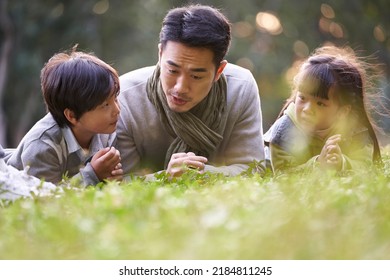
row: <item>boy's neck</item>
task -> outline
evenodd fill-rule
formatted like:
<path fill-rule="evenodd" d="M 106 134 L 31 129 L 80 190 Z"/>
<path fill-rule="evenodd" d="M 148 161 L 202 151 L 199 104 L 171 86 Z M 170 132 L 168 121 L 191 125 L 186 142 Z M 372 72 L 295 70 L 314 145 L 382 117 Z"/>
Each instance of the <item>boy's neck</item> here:
<path fill-rule="evenodd" d="M 94 134 L 83 131 L 78 130 L 76 127 L 71 127 L 72 133 L 73 131 L 74 136 L 82 149 L 88 150 L 90 146 L 91 141 L 94 135 Z"/>

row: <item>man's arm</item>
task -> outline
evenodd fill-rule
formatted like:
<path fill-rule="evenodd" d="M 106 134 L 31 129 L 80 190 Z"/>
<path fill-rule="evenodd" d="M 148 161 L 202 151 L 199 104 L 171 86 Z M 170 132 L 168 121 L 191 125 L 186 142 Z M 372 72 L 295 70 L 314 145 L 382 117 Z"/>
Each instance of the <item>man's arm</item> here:
<path fill-rule="evenodd" d="M 218 172 L 233 176 L 245 171 L 256 161 L 257 163 L 261 162 L 262 168 L 265 168 L 264 155 L 264 150 L 261 107 L 259 93 L 257 85 L 252 75 L 250 75 L 250 79 L 246 81 L 246 86 L 241 89 L 241 94 L 232 102 L 241 103 L 240 106 L 232 105 L 233 109 L 229 113 L 238 115 L 234 117 L 235 123 L 231 124 L 227 123 L 226 125 L 231 131 L 226 145 L 220 158 L 222 158 L 223 164 L 221 165 L 206 165 L 205 171 Z"/>

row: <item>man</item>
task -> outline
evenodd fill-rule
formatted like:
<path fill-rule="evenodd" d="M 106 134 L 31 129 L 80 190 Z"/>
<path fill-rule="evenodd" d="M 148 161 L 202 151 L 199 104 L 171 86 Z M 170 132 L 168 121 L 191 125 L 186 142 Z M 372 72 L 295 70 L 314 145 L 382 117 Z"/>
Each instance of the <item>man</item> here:
<path fill-rule="evenodd" d="M 203 171 L 218 172 L 228 175 L 236 175 L 248 169 L 250 163 L 264 161 L 264 153 L 262 133 L 262 120 L 259 95 L 257 85 L 250 71 L 229 63 L 224 59 L 229 47 L 231 38 L 229 21 L 217 9 L 197 4 L 170 10 L 164 19 L 160 35 L 158 65 L 132 71 L 120 77 L 121 92 L 119 98 L 121 113 L 117 131 L 117 147 L 121 154 L 124 173 L 141 174 L 157 172 L 165 169 L 172 177 L 179 176 L 189 168 Z"/>

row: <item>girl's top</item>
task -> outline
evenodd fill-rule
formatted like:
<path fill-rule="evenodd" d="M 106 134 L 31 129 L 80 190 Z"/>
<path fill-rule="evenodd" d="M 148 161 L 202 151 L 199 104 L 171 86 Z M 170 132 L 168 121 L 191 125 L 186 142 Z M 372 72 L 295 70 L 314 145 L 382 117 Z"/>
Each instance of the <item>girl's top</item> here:
<path fill-rule="evenodd" d="M 269 155 L 273 171 L 294 168 L 302 169 L 311 168 L 316 165 L 316 160 L 320 153 L 327 139 L 331 136 L 337 134 L 341 134 L 342 140 L 339 144 L 342 152 L 343 161 L 342 170 L 363 168 L 372 162 L 372 157 L 373 151 L 372 142 L 366 128 L 360 126 L 353 116 L 345 122 L 341 121 L 328 129 L 309 134 L 302 129 L 297 121 L 295 113 L 295 104 L 291 103 L 285 111 L 283 116 L 278 119 L 271 127 L 264 136 L 265 145 L 269 147 Z"/>

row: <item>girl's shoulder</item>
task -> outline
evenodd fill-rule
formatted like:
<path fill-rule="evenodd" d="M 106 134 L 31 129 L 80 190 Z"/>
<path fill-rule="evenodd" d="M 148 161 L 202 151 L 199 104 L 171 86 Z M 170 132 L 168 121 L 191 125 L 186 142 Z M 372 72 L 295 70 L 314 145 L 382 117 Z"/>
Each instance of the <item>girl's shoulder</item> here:
<path fill-rule="evenodd" d="M 264 135 L 264 142 L 267 144 L 271 143 L 277 145 L 281 147 L 285 146 L 285 144 L 291 141 L 292 130 L 293 131 L 297 131 L 293 134 L 298 133 L 299 133 L 299 130 L 291 119 L 288 115 L 284 115 L 275 121 L 275 122 Z"/>

